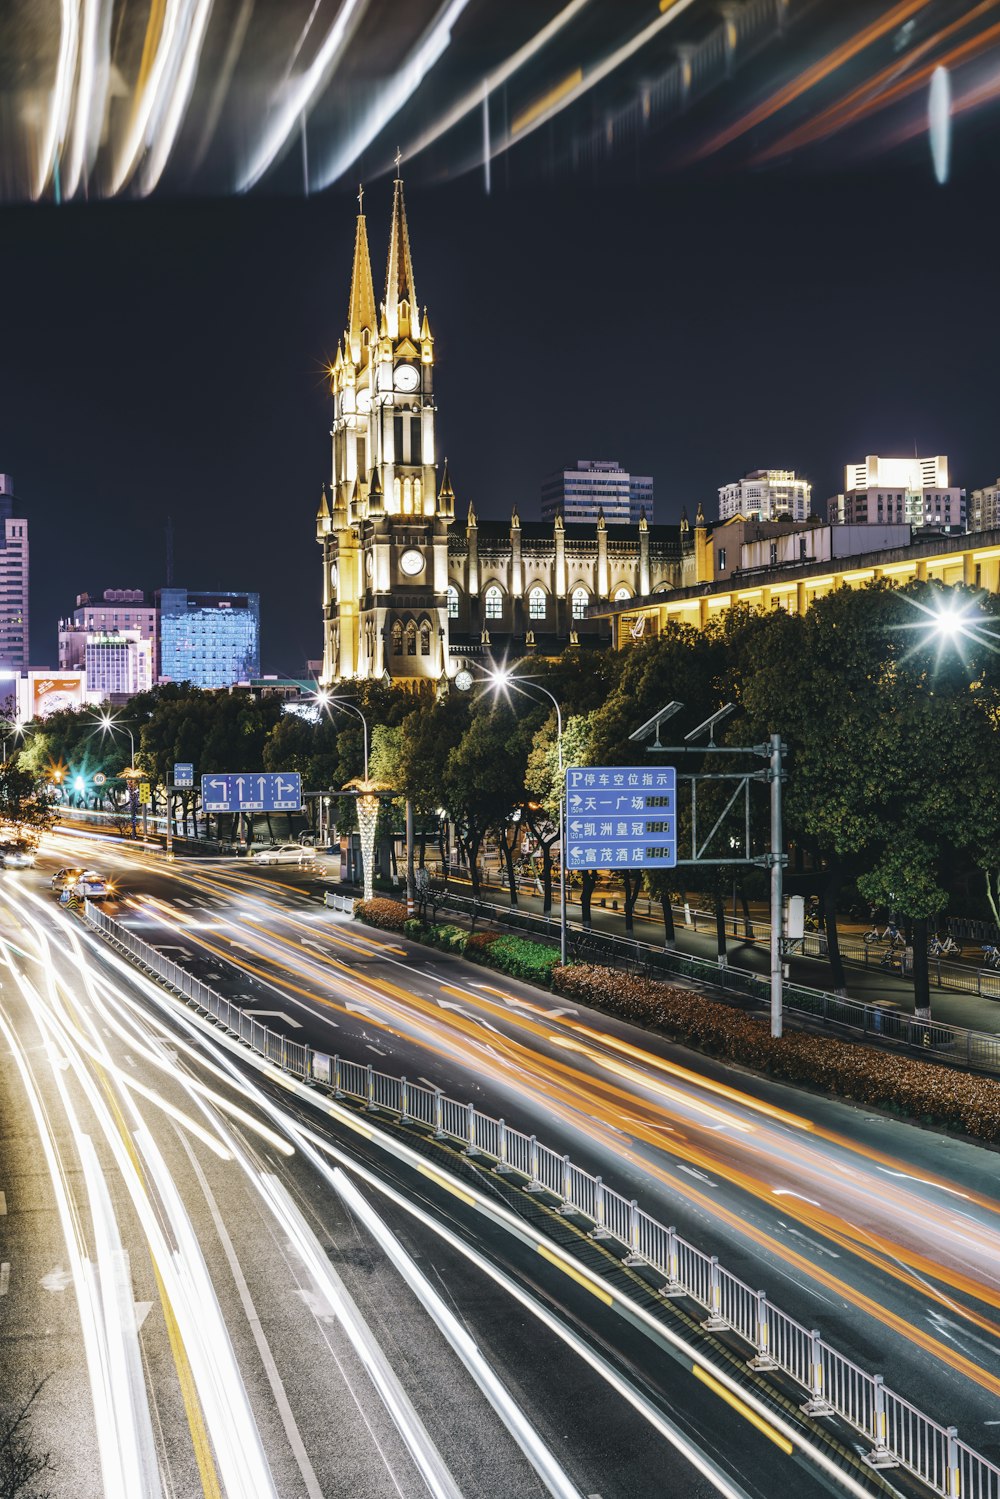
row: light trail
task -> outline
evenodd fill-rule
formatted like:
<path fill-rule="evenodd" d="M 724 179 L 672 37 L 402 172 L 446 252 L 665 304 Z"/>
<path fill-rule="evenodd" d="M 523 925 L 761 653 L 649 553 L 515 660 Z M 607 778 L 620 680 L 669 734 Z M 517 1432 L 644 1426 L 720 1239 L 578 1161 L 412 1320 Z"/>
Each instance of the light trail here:
<path fill-rule="evenodd" d="M 142 194 L 149 194 L 159 182 L 175 143 L 177 135 L 189 104 L 205 36 L 213 5 L 213 0 L 195 0 L 185 13 L 184 22 L 186 34 L 183 53 L 177 60 L 174 72 L 166 86 L 163 117 L 151 143 L 143 168 Z"/>
<path fill-rule="evenodd" d="M 348 44 L 367 7 L 369 0 L 341 0 L 341 6 L 316 56 L 304 74 L 288 90 L 288 96 L 279 109 L 275 121 L 269 125 L 249 167 L 238 181 L 238 191 L 245 192 L 254 186 L 288 147 L 295 128 L 329 82 L 341 60 Z"/>
<path fill-rule="evenodd" d="M 327 161 L 313 186 L 321 191 L 338 180 L 350 168 L 417 91 L 427 75 L 449 46 L 451 39 L 451 29 L 470 0 L 448 0 L 444 9 L 411 49 L 408 57 L 395 72 L 390 83 L 384 85 L 378 93 L 375 104 L 367 112 L 360 125 L 351 130 L 343 144 L 339 144 L 331 158 Z"/>
<path fill-rule="evenodd" d="M 178 41 L 182 36 L 191 0 L 153 0 L 150 11 L 141 70 L 135 93 L 130 123 L 112 173 L 111 194 L 119 193 L 131 178 L 149 142 L 155 113 L 162 105 L 165 86 L 174 71 Z"/>
<path fill-rule="evenodd" d="M 56 69 L 36 180 L 34 195 L 36 199 L 41 197 L 54 173 L 58 172 L 59 157 L 64 143 L 71 105 L 79 42 L 79 0 L 61 0 L 60 15 L 60 37 Z"/>

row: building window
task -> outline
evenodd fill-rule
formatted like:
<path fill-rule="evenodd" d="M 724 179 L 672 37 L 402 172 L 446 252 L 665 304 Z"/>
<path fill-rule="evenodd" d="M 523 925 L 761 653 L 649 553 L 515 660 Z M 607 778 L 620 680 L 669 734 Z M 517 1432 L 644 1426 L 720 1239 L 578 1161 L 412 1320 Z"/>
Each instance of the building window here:
<path fill-rule="evenodd" d="M 770 564 L 773 566 L 777 564 L 778 560 L 778 548 L 776 542 L 771 542 L 769 550 L 770 552 Z"/>
<path fill-rule="evenodd" d="M 425 657 L 430 655 L 430 629 L 427 623 L 421 625 L 420 634 L 420 654 Z"/>
<path fill-rule="evenodd" d="M 457 619 L 459 615 L 459 595 L 456 587 L 449 585 L 446 590 L 447 608 L 447 614 L 449 619 Z"/>
<path fill-rule="evenodd" d="M 721 546 L 718 550 L 718 568 L 720 573 L 725 571 L 726 567 L 726 549 Z"/>
<path fill-rule="evenodd" d="M 413 510 L 413 500 L 412 481 L 408 478 L 403 481 L 403 513 L 408 514 L 412 514 Z"/>
<path fill-rule="evenodd" d="M 485 595 L 485 616 L 487 620 L 500 620 L 502 616 L 502 609 L 503 603 L 501 589 L 494 585 L 487 588 Z"/>
<path fill-rule="evenodd" d="M 581 586 L 573 590 L 571 597 L 571 611 L 573 620 L 579 620 L 584 618 L 586 608 L 589 602 L 589 597 L 586 589 Z"/>
<path fill-rule="evenodd" d="M 547 603 L 545 591 L 540 587 L 534 587 L 529 591 L 528 600 L 528 611 L 530 620 L 545 620 L 547 611 Z"/>
<path fill-rule="evenodd" d="M 391 634 L 392 644 L 392 652 L 394 656 L 398 656 L 402 655 L 402 628 L 399 621 L 395 621 L 392 626 Z"/>
<path fill-rule="evenodd" d="M 614 591 L 613 598 L 613 602 L 621 602 L 629 599 L 631 596 L 630 590 L 624 586 L 620 586 Z"/>
<path fill-rule="evenodd" d="M 416 626 L 411 620 L 406 627 L 406 652 L 407 656 L 416 656 Z"/>

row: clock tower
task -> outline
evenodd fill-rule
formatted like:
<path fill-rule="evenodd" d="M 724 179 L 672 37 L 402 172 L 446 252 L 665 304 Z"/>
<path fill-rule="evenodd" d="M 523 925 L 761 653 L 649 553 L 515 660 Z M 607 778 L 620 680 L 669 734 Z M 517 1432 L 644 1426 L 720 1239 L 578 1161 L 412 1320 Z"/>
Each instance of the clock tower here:
<path fill-rule="evenodd" d="M 330 373 L 334 401 L 331 486 L 324 489 L 317 515 L 317 537 L 324 555 L 324 685 L 345 679 L 383 677 L 415 687 L 444 678 L 448 661 L 448 531 L 454 516 L 454 498 L 446 470 L 439 490 L 436 471 L 433 339 L 425 308 L 422 315 L 416 297 L 402 179 L 396 176 L 384 299 L 377 313 L 362 196 L 360 191 L 348 321 Z"/>

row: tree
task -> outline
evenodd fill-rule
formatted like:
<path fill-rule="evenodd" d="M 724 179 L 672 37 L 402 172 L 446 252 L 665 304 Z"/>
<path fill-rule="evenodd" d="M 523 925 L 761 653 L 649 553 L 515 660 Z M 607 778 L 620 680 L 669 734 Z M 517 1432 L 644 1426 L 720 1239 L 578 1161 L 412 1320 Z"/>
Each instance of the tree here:
<path fill-rule="evenodd" d="M 0 765 L 0 821 L 12 825 L 20 832 L 40 832 L 52 823 L 52 810 L 47 781 L 20 765 L 15 757 Z"/>
<path fill-rule="evenodd" d="M 523 802 L 527 742 L 516 717 L 504 704 L 474 712 L 468 728 L 456 746 L 449 751 L 442 784 L 444 806 L 454 821 L 469 863 L 474 897 L 481 892 L 478 859 L 486 831 L 503 827 L 511 813 Z"/>
<path fill-rule="evenodd" d="M 539 845 L 542 855 L 543 910 L 548 915 L 552 907 L 552 851 L 559 837 L 559 804 L 565 788 L 564 774 L 560 774 L 560 765 L 556 715 L 553 711 L 533 736 L 526 760 L 524 817 Z M 572 715 L 565 723 L 562 749 L 563 769 L 588 763 L 593 713 Z M 565 850 L 560 850 L 560 857 L 565 859 Z"/>

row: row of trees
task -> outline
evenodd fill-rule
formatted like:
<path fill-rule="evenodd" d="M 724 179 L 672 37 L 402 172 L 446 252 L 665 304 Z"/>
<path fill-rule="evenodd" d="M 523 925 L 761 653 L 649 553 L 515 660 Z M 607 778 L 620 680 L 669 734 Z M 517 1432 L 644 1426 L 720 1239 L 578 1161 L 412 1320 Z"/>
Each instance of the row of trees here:
<path fill-rule="evenodd" d="M 800 889 L 820 895 L 837 987 L 844 983 L 837 941 L 837 916 L 846 886 L 905 920 L 912 930 L 918 994 L 927 992 L 926 939 L 929 924 L 954 901 L 964 910 L 988 908 L 1000 925 L 1000 794 L 996 781 L 1000 719 L 1000 599 L 919 582 L 897 590 L 880 582 L 859 590 L 836 589 L 802 616 L 736 608 L 702 631 L 679 625 L 620 654 L 569 651 L 556 660 L 521 665 L 520 688 L 418 698 L 379 684 L 359 684 L 353 695 L 373 726 L 370 774 L 413 803 L 419 827 L 433 826 L 439 808 L 453 821 L 476 882 L 483 842 L 494 838 L 506 863 L 512 900 L 517 900 L 513 866 L 519 838 L 528 830 L 541 853 L 546 904 L 551 906 L 560 791 L 556 715 L 531 680 L 548 688 L 563 707 L 565 764 L 630 764 L 640 755 L 629 733 L 671 699 L 685 703 L 685 730 L 728 702 L 737 705 L 721 738 L 733 744 L 755 743 L 779 732 L 788 745 L 784 832 Z M 333 708 L 315 724 L 283 711 L 278 699 L 166 686 L 131 702 L 139 766 L 155 784 L 166 784 L 176 761 L 192 761 L 198 770 L 298 770 L 308 791 L 336 791 L 363 771 L 362 725 Z M 130 758 L 126 739 L 103 740 L 89 713 L 54 714 L 27 737 L 20 768 L 42 777 L 58 766 L 98 763 L 111 776 Z M 622 875 L 627 922 L 643 884 L 663 904 L 668 940 L 672 935 L 668 902 L 682 879 L 681 870 Z M 691 885 L 720 899 L 732 880 L 731 867 L 707 864 L 691 876 Z M 756 852 L 766 847 L 763 795 L 751 830 Z M 722 803 L 710 785 L 699 792 L 699 821 Z M 691 852 L 682 797 L 678 852 Z M 690 755 L 675 761 L 680 775 L 706 768 Z M 596 870 L 583 877 L 584 916 L 597 878 Z M 732 824 L 737 845 L 744 834 L 742 817 Z"/>

